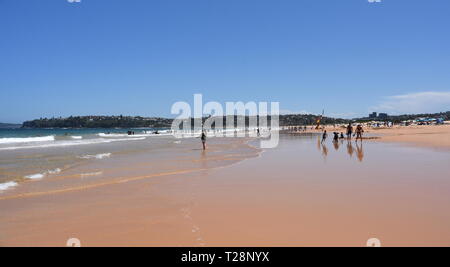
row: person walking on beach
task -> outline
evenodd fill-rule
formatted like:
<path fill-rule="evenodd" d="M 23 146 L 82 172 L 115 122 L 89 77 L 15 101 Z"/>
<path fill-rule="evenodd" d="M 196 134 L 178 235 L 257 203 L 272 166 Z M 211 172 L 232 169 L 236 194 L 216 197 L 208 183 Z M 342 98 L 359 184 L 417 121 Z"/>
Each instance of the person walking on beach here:
<path fill-rule="evenodd" d="M 347 139 L 351 139 L 352 138 L 353 128 L 352 124 L 350 122 L 349 125 L 347 127 Z"/>
<path fill-rule="evenodd" d="M 358 137 L 361 141 L 362 143 L 362 135 L 364 131 L 362 125 L 358 124 L 360 125 L 357 125 L 356 130 L 356 142 L 358 139 Z"/>
<path fill-rule="evenodd" d="M 206 135 L 204 131 L 202 131 L 201 139 L 203 148 L 203 150 L 206 150 Z"/>
<path fill-rule="evenodd" d="M 322 143 L 326 140 L 327 136 L 327 132 L 325 129 L 322 136 L 322 139 L 321 143 Z"/>

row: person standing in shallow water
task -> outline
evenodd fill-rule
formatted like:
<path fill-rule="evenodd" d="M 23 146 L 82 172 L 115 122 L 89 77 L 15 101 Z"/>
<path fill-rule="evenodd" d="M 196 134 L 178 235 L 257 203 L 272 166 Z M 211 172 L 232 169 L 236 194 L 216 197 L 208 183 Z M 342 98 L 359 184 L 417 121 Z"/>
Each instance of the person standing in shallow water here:
<path fill-rule="evenodd" d="M 333 132 L 334 136 L 333 138 L 333 142 L 338 142 L 339 138 L 339 133 L 337 132 Z"/>
<path fill-rule="evenodd" d="M 201 137 L 202 144 L 203 148 L 203 150 L 206 150 L 206 135 L 204 131 L 203 130 Z"/>
<path fill-rule="evenodd" d="M 326 140 L 327 136 L 327 132 L 325 129 L 322 136 L 322 139 L 321 143 L 322 143 Z"/>
<path fill-rule="evenodd" d="M 358 139 L 358 137 L 361 141 L 362 143 L 362 135 L 364 131 L 362 125 L 358 124 L 360 125 L 357 125 L 356 130 L 356 142 Z"/>
<path fill-rule="evenodd" d="M 350 139 L 352 138 L 353 128 L 352 124 L 350 122 L 349 125 L 347 127 L 347 138 Z"/>

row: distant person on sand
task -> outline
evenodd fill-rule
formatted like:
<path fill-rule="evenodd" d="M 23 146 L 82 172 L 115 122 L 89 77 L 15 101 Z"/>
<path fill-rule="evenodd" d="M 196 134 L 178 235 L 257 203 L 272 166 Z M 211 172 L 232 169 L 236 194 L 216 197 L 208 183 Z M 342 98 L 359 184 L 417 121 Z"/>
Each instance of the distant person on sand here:
<path fill-rule="evenodd" d="M 204 131 L 203 130 L 201 137 L 202 144 L 203 146 L 203 150 L 206 150 L 206 135 Z"/>
<path fill-rule="evenodd" d="M 321 143 L 322 143 L 326 140 L 327 136 L 327 131 L 326 130 L 323 132 L 322 139 Z"/>
<path fill-rule="evenodd" d="M 356 142 L 358 139 L 358 137 L 361 141 L 362 143 L 362 135 L 364 131 L 362 125 L 359 124 L 356 128 Z"/>
<path fill-rule="evenodd" d="M 345 133 L 341 132 L 340 137 L 340 139 L 344 139 L 345 137 L 344 138 L 344 134 Z"/>
<path fill-rule="evenodd" d="M 352 138 L 353 128 L 352 124 L 350 122 L 347 127 L 347 138 L 350 139 Z"/>

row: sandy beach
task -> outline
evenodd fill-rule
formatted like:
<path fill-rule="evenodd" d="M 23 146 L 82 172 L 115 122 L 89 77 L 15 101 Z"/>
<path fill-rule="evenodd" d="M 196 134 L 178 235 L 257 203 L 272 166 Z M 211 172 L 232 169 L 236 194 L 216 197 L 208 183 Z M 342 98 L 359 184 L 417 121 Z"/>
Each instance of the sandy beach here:
<path fill-rule="evenodd" d="M 364 134 L 365 137 L 377 137 L 370 140 L 374 141 L 402 143 L 417 146 L 439 149 L 450 149 L 450 124 L 446 124 L 444 125 L 425 125 L 403 126 L 394 126 L 390 128 L 386 127 L 374 128 L 364 128 L 365 133 Z M 331 135 L 334 132 L 345 132 L 345 128 L 342 128 L 330 126 L 325 126 L 325 130 Z M 323 130 L 312 130 L 308 127 L 307 133 L 321 133 Z"/>
<path fill-rule="evenodd" d="M 392 142 L 399 142 L 411 144 L 420 146 L 425 147 L 430 147 L 438 149 L 450 149 L 450 124 L 444 125 L 433 125 L 411 126 L 407 126 L 403 127 L 399 126 L 391 129 L 379 129 L 369 130 L 368 133 L 382 134 L 381 141 Z"/>
<path fill-rule="evenodd" d="M 448 164 L 448 152 L 413 146 L 406 146 L 398 141 L 433 147 L 438 144 L 435 136 L 445 136 L 448 126 L 378 130 L 373 132 L 387 134 L 381 138 L 389 142 L 365 141 L 360 145 L 342 140 L 339 144 L 321 143 L 318 135 L 282 135 L 278 148 L 263 150 L 256 149 L 257 140 L 245 139 L 211 139 L 206 153 L 198 150 L 197 140 L 183 141 L 183 155 L 165 163 L 151 164 L 155 159 L 140 154 L 152 167 L 127 155 L 95 162 L 90 168 L 103 170 L 103 177 L 74 175 L 76 168 L 40 181 L 27 183 L 0 195 L 0 246 L 65 246 L 68 238 L 78 238 L 83 246 L 364 246 L 369 238 L 379 238 L 384 246 L 444 246 L 450 244 L 450 217 L 447 211 L 450 201 L 450 181 L 443 175 L 450 171 Z M 173 156 L 169 150 L 168 159 Z"/>

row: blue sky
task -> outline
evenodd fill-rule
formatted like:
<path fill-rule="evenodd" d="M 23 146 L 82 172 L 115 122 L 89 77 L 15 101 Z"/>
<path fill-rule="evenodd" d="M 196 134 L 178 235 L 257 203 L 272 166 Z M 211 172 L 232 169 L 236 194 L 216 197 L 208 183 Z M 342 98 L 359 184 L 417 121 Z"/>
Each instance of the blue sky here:
<path fill-rule="evenodd" d="M 348 117 L 364 115 L 373 110 L 394 113 L 428 112 L 450 110 L 450 0 L 384 0 L 380 3 L 370 3 L 365 0 L 83 0 L 79 3 L 70 3 L 66 0 L 0 0 L 0 122 L 15 122 L 42 117 L 98 114 L 111 115 L 116 114 L 154 116 L 170 116 L 171 105 L 177 101 L 193 101 L 193 93 L 202 93 L 205 101 L 279 101 L 283 112 L 305 112 L 320 113 L 325 108 L 326 115 Z"/>

